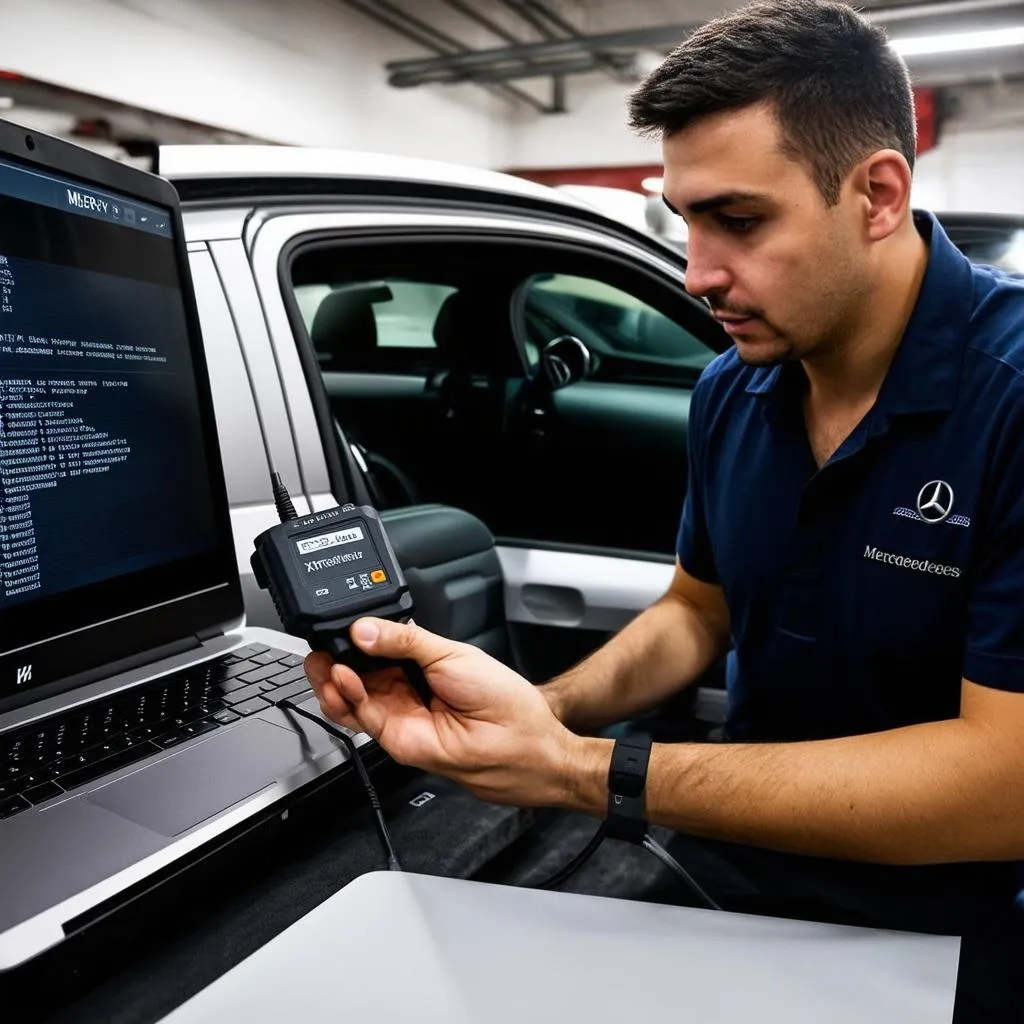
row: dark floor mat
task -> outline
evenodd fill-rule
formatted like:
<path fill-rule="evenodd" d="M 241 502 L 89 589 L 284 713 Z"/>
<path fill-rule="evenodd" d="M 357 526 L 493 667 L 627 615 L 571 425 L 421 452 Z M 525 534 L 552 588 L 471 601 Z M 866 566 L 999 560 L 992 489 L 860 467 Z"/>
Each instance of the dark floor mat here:
<path fill-rule="evenodd" d="M 571 876 L 555 887 L 560 891 L 682 905 L 699 905 L 700 901 L 689 889 L 684 881 L 644 848 L 606 838 L 589 859 Z M 503 884 L 537 886 L 568 864 L 584 849 L 597 830 L 598 821 L 586 815 L 570 813 L 553 814 L 549 812 L 539 816 L 534 827 L 476 875 L 478 879 Z M 672 834 L 669 830 L 652 827 L 649 834 L 664 847 Z"/>

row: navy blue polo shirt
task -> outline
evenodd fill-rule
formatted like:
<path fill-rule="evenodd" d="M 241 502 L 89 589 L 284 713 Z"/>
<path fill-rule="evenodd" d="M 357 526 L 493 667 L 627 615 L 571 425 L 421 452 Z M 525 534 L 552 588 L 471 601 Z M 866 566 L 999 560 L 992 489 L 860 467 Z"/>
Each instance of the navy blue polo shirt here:
<path fill-rule="evenodd" d="M 912 317 L 873 408 L 820 470 L 812 455 L 801 408 L 805 375 L 799 362 L 760 370 L 743 365 L 734 349 L 716 359 L 701 376 L 690 405 L 690 482 L 678 538 L 679 560 L 688 574 L 723 587 L 731 615 L 737 670 L 731 684 L 727 737 L 735 741 L 786 741 L 858 734 L 958 716 L 962 677 L 986 686 L 1024 692 L 1024 283 L 967 261 L 931 215 L 915 214 L 915 224 L 931 248 L 926 273 Z"/>

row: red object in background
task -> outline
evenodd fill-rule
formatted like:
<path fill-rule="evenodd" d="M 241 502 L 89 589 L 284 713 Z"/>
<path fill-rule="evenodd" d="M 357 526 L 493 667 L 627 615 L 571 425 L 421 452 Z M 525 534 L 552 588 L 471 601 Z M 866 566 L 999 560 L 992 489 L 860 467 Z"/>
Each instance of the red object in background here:
<path fill-rule="evenodd" d="M 512 169 L 508 173 L 545 185 L 574 184 L 619 188 L 643 193 L 642 181 L 647 178 L 660 178 L 664 170 L 660 164 L 649 164 L 614 167 L 593 167 L 534 169 Z M 938 98 L 935 89 L 931 88 L 914 89 L 914 103 L 918 129 L 917 152 L 919 156 L 938 145 Z"/>
<path fill-rule="evenodd" d="M 644 179 L 652 177 L 660 178 L 664 172 L 661 164 L 649 164 L 618 167 L 597 167 L 546 169 L 517 169 L 507 172 L 512 174 L 544 185 L 573 184 L 619 188 L 639 192 L 644 192 L 641 184 Z"/>
<path fill-rule="evenodd" d="M 917 154 L 920 155 L 936 147 L 938 143 L 938 108 L 936 90 L 932 88 L 914 89 L 914 100 L 918 134 L 917 143 Z"/>

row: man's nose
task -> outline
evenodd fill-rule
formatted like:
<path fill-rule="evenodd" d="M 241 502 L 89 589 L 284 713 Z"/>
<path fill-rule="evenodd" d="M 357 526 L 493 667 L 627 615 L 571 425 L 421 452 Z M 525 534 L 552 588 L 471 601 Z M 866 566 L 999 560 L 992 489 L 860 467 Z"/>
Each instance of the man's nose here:
<path fill-rule="evenodd" d="M 732 282 L 732 275 L 722 259 L 715 255 L 714 250 L 693 237 L 692 231 L 687 244 L 687 265 L 684 277 L 684 286 L 687 292 L 695 297 L 706 298 L 715 293 L 727 293 Z"/>

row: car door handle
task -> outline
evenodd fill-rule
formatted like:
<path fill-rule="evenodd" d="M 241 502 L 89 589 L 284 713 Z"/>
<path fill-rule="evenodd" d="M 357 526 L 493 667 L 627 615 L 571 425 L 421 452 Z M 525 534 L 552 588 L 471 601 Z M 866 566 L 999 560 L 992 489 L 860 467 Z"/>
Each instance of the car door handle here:
<path fill-rule="evenodd" d="M 496 548 L 505 580 L 506 616 L 509 622 L 558 626 L 607 632 L 618 631 L 640 612 L 662 597 L 671 583 L 674 571 L 674 560 L 667 557 L 658 561 L 560 550 L 543 550 L 498 543 Z"/>
<path fill-rule="evenodd" d="M 586 604 L 584 594 L 577 588 L 545 584 L 533 584 L 527 583 L 521 588 L 520 597 L 522 603 L 535 618 L 544 624 L 567 626 L 577 626 L 583 621 Z"/>

